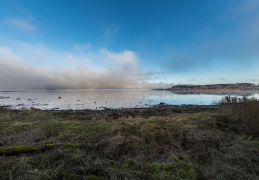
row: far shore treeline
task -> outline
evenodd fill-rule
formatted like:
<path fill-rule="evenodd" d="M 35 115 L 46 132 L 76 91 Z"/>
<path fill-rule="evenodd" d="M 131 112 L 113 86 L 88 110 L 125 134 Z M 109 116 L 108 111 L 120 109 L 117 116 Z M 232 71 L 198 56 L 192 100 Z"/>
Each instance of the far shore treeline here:
<path fill-rule="evenodd" d="M 259 85 L 256 85 L 252 83 L 238 83 L 234 84 L 218 84 L 200 85 L 176 85 L 170 88 L 165 89 L 159 88 L 153 90 L 163 90 L 180 91 L 258 91 L 259 89 Z"/>

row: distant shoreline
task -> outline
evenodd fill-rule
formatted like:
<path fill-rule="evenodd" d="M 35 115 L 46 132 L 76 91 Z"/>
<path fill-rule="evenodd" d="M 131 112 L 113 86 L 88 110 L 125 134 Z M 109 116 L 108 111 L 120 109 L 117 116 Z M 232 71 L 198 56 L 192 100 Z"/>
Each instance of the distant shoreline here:
<path fill-rule="evenodd" d="M 164 91 L 180 92 L 236 92 L 236 91 L 240 92 L 244 91 L 245 92 L 253 91 L 255 92 L 259 92 L 259 89 L 205 89 L 207 90 L 203 89 L 199 89 L 185 90 L 176 90 L 170 89 L 166 88 L 168 89 L 153 89 L 151 90 Z"/>
<path fill-rule="evenodd" d="M 169 90 L 175 92 L 214 92 L 225 92 L 244 91 L 259 91 L 259 86 L 251 83 L 237 83 L 235 84 L 216 84 L 198 85 L 176 85 L 170 88 L 168 88 L 162 89 L 164 88 L 158 88 L 152 90 Z"/>

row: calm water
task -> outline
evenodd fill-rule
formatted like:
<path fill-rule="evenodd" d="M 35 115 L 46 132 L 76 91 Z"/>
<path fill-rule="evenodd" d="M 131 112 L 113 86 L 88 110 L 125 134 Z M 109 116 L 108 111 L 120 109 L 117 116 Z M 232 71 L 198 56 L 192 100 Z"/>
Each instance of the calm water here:
<path fill-rule="evenodd" d="M 0 92 L 0 105 L 5 106 L 10 106 L 11 109 L 22 109 L 37 108 L 46 110 L 47 109 L 57 109 L 61 110 L 72 109 L 76 110 L 85 109 L 103 109 L 104 107 L 109 108 L 118 108 L 141 107 L 148 107 L 159 104 L 161 102 L 172 105 L 190 104 L 203 105 L 209 105 L 227 95 L 231 95 L 241 97 L 244 93 L 249 97 L 259 97 L 259 92 L 238 92 L 216 93 L 211 93 L 207 94 L 203 93 L 195 93 L 189 94 L 183 93 L 177 94 L 170 91 L 139 90 L 61 90 L 57 91 L 36 91 L 14 92 Z"/>

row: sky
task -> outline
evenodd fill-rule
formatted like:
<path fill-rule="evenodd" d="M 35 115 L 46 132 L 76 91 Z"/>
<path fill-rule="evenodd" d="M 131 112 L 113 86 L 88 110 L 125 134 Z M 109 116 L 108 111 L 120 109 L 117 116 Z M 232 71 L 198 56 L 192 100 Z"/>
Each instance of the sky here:
<path fill-rule="evenodd" d="M 0 0 L 0 89 L 97 89 L 102 88 L 106 89 L 129 88 L 165 88 L 180 84 L 205 84 L 249 82 L 259 84 L 259 0 L 253 0 L 130 0 L 7 0 Z"/>

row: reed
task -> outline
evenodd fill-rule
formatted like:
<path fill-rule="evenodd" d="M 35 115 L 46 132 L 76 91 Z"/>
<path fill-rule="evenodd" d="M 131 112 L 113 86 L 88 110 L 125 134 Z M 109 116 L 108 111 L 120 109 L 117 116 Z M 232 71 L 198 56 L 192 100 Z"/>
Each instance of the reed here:
<path fill-rule="evenodd" d="M 225 115 L 230 116 L 233 121 L 233 122 L 240 123 L 240 125 L 244 128 L 247 133 L 252 134 L 258 136 L 259 134 L 259 100 L 255 98 L 247 98 L 245 95 L 241 98 L 227 96 L 223 98 L 219 101 L 219 105 L 220 105 L 222 110 Z"/>

